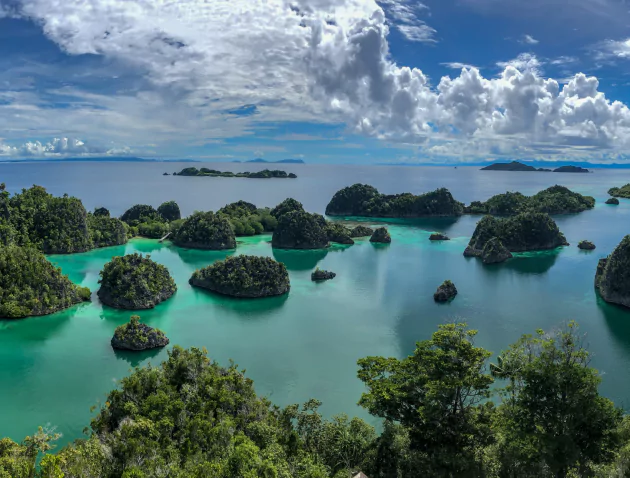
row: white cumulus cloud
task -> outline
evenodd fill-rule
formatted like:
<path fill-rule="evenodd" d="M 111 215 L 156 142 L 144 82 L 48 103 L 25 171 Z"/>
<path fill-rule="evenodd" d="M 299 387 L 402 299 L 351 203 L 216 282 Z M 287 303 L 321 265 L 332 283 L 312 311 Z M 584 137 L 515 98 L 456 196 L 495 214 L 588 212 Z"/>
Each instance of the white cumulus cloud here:
<path fill-rule="evenodd" d="M 53 157 L 76 156 L 87 156 L 99 154 L 106 155 L 128 155 L 132 151 L 127 147 L 109 150 L 99 147 L 91 147 L 87 145 L 79 139 L 63 137 L 64 138 L 55 138 L 48 142 L 32 141 L 28 141 L 18 146 L 12 146 L 0 141 L 0 156 L 29 157 Z"/>

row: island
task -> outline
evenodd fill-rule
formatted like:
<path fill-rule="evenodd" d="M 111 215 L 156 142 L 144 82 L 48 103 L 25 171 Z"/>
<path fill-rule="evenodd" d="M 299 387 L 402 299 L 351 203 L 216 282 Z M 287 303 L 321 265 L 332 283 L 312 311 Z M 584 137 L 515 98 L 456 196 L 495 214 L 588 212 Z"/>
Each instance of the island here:
<path fill-rule="evenodd" d="M 565 237 L 561 232 L 553 219 L 547 213 L 532 213 L 528 212 L 501 219 L 490 216 L 486 216 L 479 221 L 467 248 L 464 253 L 465 256 L 474 257 L 482 257 L 484 248 L 487 242 L 496 237 L 509 252 L 521 252 L 554 249 L 560 246 L 568 245 Z"/>
<path fill-rule="evenodd" d="M 188 282 L 193 286 L 228 296 L 242 298 L 258 298 L 283 295 L 290 291 L 289 276 L 285 265 L 267 257 L 242 255 L 228 258 L 217 262 L 205 268 L 195 271 Z"/>
<path fill-rule="evenodd" d="M 315 282 L 318 282 L 330 280 L 335 278 L 336 277 L 336 273 L 324 270 L 317 268 L 311 275 L 311 280 Z"/>
<path fill-rule="evenodd" d="M 305 212 L 293 211 L 280 216 L 277 227 L 272 236 L 272 247 L 280 249 L 323 249 L 329 247 L 328 228 L 324 217 L 318 214 L 312 214 Z"/>
<path fill-rule="evenodd" d="M 372 236 L 374 231 L 372 228 L 360 225 L 358 225 L 352 229 L 350 233 L 350 237 L 355 238 L 367 237 L 371 237 Z"/>
<path fill-rule="evenodd" d="M 441 233 L 432 233 L 429 238 L 430 241 L 447 241 L 451 239 L 446 235 Z"/>
<path fill-rule="evenodd" d="M 555 169 L 541 168 L 537 168 L 517 161 L 513 161 L 509 163 L 495 163 L 482 168 L 480 170 L 489 171 L 503 171 L 526 172 L 551 172 L 566 173 L 564 172 L 573 173 L 586 173 L 590 172 L 589 170 L 581 167 L 571 165 L 559 167 Z"/>
<path fill-rule="evenodd" d="M 511 253 L 502 243 L 497 237 L 493 237 L 487 241 L 483 248 L 481 255 L 482 263 L 487 265 L 501 263 L 513 257 Z"/>
<path fill-rule="evenodd" d="M 270 161 L 260 158 L 256 158 L 256 159 L 245 161 L 245 163 L 261 163 L 266 164 L 264 163 L 271 164 L 305 164 L 304 160 L 298 159 L 286 159 L 275 161 Z M 236 162 L 241 162 L 239 161 L 233 161 Z"/>
<path fill-rule="evenodd" d="M 375 243 L 380 243 L 389 244 L 392 240 L 387 228 L 381 227 L 375 230 L 370 239 L 370 242 Z"/>
<path fill-rule="evenodd" d="M 509 192 L 493 196 L 485 202 L 475 201 L 465 208 L 466 214 L 485 214 L 507 216 L 527 212 L 542 212 L 550 214 L 570 214 L 577 213 L 594 208 L 596 200 L 590 196 L 585 196 L 574 192 L 563 186 L 555 185 L 537 193 L 533 196 L 529 197 L 517 192 Z"/>
<path fill-rule="evenodd" d="M 335 222 L 328 222 L 326 231 L 327 229 L 328 240 L 336 243 L 348 245 L 352 245 L 355 243 L 351 236 L 351 230 L 343 225 L 339 223 Z"/>
<path fill-rule="evenodd" d="M 271 170 L 267 169 L 256 172 L 226 172 L 205 168 L 198 169 L 194 167 L 188 167 L 177 173 L 173 173 L 173 176 L 183 176 L 206 177 L 221 177 L 240 178 L 263 179 L 277 178 L 281 179 L 286 178 L 293 179 L 297 178 L 297 175 L 280 170 Z"/>
<path fill-rule="evenodd" d="M 156 239 L 164 237 L 169 231 L 169 225 L 167 220 L 153 206 L 144 204 L 133 205 L 119 218 L 129 226 L 128 234 L 131 236 L 139 236 Z"/>
<path fill-rule="evenodd" d="M 620 204 L 619 200 L 615 197 L 612 197 L 606 200 L 605 204 L 610 205 L 618 205 Z"/>
<path fill-rule="evenodd" d="M 151 260 L 149 254 L 145 257 L 137 253 L 115 257 L 105 265 L 100 275 L 98 296 L 102 303 L 114 308 L 130 310 L 152 309 L 158 304 L 170 298 L 176 292 L 177 287 L 166 267 Z"/>
<path fill-rule="evenodd" d="M 281 216 L 290 212 L 295 212 L 293 211 L 301 212 L 305 212 L 302 203 L 292 198 L 287 198 L 270 211 L 270 214 L 278 220 Z"/>
<path fill-rule="evenodd" d="M 268 208 L 260 209 L 253 204 L 242 200 L 227 205 L 220 209 L 217 214 L 224 216 L 228 219 L 233 230 L 236 236 L 251 236 L 268 232 L 273 232 L 277 225 L 277 220 Z"/>
<path fill-rule="evenodd" d="M 445 280 L 443 284 L 439 286 L 437 290 L 434 294 L 434 301 L 443 303 L 452 300 L 456 296 L 458 292 L 454 284 L 449 280 Z"/>
<path fill-rule="evenodd" d="M 609 188 L 608 194 L 616 198 L 630 198 L 630 184 L 626 184 L 620 188 L 618 187 L 614 187 L 610 189 Z"/>
<path fill-rule="evenodd" d="M 0 248 L 0 318 L 7 319 L 14 319 L 51 314 L 68 308 L 80 303 L 90 301 L 91 293 L 88 288 L 78 286 L 74 284 L 38 250 L 32 247 L 21 247 L 14 245 L 6 245 Z"/>
<path fill-rule="evenodd" d="M 178 229 L 172 234 L 171 239 L 175 245 L 182 247 L 194 249 L 217 250 L 236 249 L 236 243 L 235 234 L 228 219 L 225 216 L 211 212 L 196 212 L 186 218 Z"/>
<path fill-rule="evenodd" d="M 444 188 L 418 196 L 408 193 L 393 195 L 386 195 L 379 193 L 377 189 L 371 186 L 362 184 L 356 184 L 338 191 L 326 207 L 326 216 L 356 216 L 371 217 L 404 218 L 453 216 L 461 216 L 465 210 L 463 204 L 455 200 L 449 191 Z"/>
<path fill-rule="evenodd" d="M 169 344 L 169 340 L 161 330 L 152 328 L 147 325 L 140 322 L 140 317 L 134 314 L 131 318 L 129 323 L 120 326 L 115 329 L 115 333 L 111 340 L 111 344 L 114 349 L 134 351 L 139 351 L 164 347 Z"/>
<path fill-rule="evenodd" d="M 607 302 L 630 307 L 630 235 L 626 235 L 611 255 L 599 261 L 595 277 L 595 286 L 603 299 Z"/>
<path fill-rule="evenodd" d="M 127 234 L 127 230 L 124 223 L 118 219 L 103 215 L 88 214 L 87 218 L 87 222 L 91 241 L 94 248 L 99 248 L 125 244 L 128 242 Z"/>
<path fill-rule="evenodd" d="M 160 216 L 164 219 L 169 222 L 181 219 L 181 215 L 180 208 L 177 202 L 171 200 L 163 203 L 158 207 L 157 211 Z"/>
<path fill-rule="evenodd" d="M 592 250 L 596 249 L 596 247 L 594 243 L 590 241 L 584 240 L 583 240 L 578 243 L 578 248 L 582 250 Z"/>

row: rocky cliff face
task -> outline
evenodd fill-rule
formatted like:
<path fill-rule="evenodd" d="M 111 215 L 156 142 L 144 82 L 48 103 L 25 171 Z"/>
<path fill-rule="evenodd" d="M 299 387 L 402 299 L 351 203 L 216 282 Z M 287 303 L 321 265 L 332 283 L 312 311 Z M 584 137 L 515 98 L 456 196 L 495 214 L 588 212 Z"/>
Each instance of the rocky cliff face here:
<path fill-rule="evenodd" d="M 375 243 L 384 243 L 388 244 L 391 243 L 391 237 L 388 231 L 385 227 L 381 227 L 381 228 L 376 229 L 372 235 L 370 242 Z"/>
<path fill-rule="evenodd" d="M 132 316 L 131 321 L 127 324 L 121 326 L 117 328 L 114 335 L 111 340 L 112 348 L 124 350 L 139 351 L 163 347 L 169 344 L 169 340 L 162 331 L 152 328 L 145 324 L 139 323 L 139 316 Z"/>
<path fill-rule="evenodd" d="M 630 235 L 627 235 L 608 258 L 600 260 L 597 269 L 595 277 L 595 286 L 604 300 L 608 302 L 630 307 Z"/>
<path fill-rule="evenodd" d="M 494 237 L 487 242 L 482 251 L 481 256 L 482 260 L 484 264 L 494 264 L 503 262 L 513 257 L 509 250 L 506 249 L 498 238 Z"/>
<path fill-rule="evenodd" d="M 434 295 L 434 300 L 437 302 L 446 302 L 452 299 L 456 296 L 458 292 L 454 284 L 450 280 L 446 280 L 442 285 L 440 285 Z"/>

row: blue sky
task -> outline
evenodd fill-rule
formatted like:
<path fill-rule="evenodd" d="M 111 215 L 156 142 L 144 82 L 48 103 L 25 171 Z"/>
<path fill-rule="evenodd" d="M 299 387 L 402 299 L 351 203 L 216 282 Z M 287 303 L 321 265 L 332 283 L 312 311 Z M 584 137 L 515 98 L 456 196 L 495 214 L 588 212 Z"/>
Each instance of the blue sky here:
<path fill-rule="evenodd" d="M 630 139 L 630 8 L 623 0 L 380 0 L 213 0 L 178 0 L 166 4 L 144 0 L 0 0 L 0 157 L 42 159 L 69 156 L 134 156 L 215 161 L 300 158 L 313 163 L 462 163 L 501 159 L 523 159 L 607 162 L 626 162 Z"/>

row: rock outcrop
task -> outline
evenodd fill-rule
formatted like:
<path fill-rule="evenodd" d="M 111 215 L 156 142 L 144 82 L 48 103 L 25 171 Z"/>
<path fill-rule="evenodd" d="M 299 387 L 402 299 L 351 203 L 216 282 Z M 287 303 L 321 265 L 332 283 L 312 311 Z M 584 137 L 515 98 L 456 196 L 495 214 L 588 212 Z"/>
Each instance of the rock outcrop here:
<path fill-rule="evenodd" d="M 454 284 L 450 280 L 446 280 L 438 288 L 434 295 L 434 300 L 437 302 L 447 302 L 451 300 L 456 296 L 458 292 Z"/>
<path fill-rule="evenodd" d="M 351 238 L 351 232 L 348 228 L 343 225 L 339 223 L 329 222 L 327 225 L 327 235 L 329 241 L 341 244 L 350 245 L 354 244 L 354 240 Z"/>
<path fill-rule="evenodd" d="M 630 307 L 630 235 L 627 235 L 608 258 L 600 260 L 597 269 L 595 279 L 595 286 L 604 300 L 608 302 Z"/>
<path fill-rule="evenodd" d="M 441 233 L 433 233 L 429 238 L 430 241 L 447 241 L 451 239 L 446 235 Z"/>
<path fill-rule="evenodd" d="M 613 198 L 609 198 L 605 203 L 605 204 L 612 205 L 618 205 L 620 204 L 619 200 L 615 197 L 611 197 Z"/>
<path fill-rule="evenodd" d="M 353 238 L 367 237 L 371 237 L 374 231 L 373 229 L 365 226 L 360 225 L 355 227 L 351 230 L 350 236 Z"/>
<path fill-rule="evenodd" d="M 328 271 L 317 269 L 311 274 L 311 280 L 314 281 L 323 281 L 330 280 L 336 277 L 336 273 Z"/>
<path fill-rule="evenodd" d="M 494 264 L 503 262 L 513 257 L 509 250 L 508 251 L 497 237 L 493 237 L 486 243 L 483 249 L 481 254 L 482 262 L 485 264 Z"/>
<path fill-rule="evenodd" d="M 169 344 L 169 340 L 161 330 L 152 328 L 145 324 L 140 323 L 140 316 L 132 316 L 130 322 L 116 328 L 114 335 L 111 340 L 111 344 L 113 348 L 122 350 L 139 351 L 163 347 Z"/>
<path fill-rule="evenodd" d="M 586 250 L 592 250 L 596 249 L 596 248 L 595 244 L 590 241 L 584 240 L 583 240 L 579 242 L 578 247 L 579 249 Z"/>
<path fill-rule="evenodd" d="M 388 231 L 384 226 L 375 230 L 371 237 L 370 242 L 375 243 L 383 243 L 387 244 L 391 243 L 391 237 Z"/>

